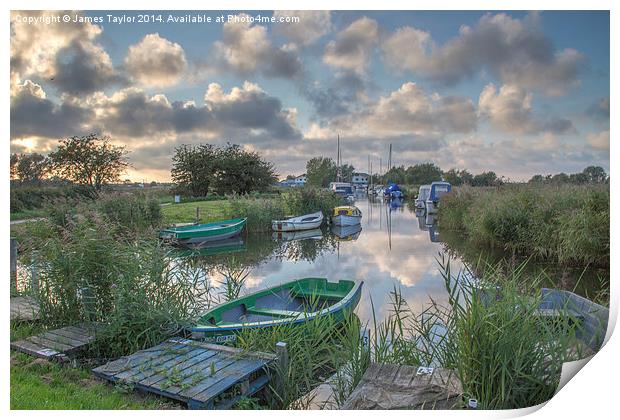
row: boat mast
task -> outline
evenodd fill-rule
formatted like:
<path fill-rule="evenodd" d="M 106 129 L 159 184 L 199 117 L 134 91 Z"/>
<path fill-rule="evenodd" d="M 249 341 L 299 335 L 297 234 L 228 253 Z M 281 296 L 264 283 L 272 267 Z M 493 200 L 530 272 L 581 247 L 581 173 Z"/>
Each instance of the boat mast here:
<path fill-rule="evenodd" d="M 341 180 L 341 155 L 340 146 L 339 133 L 337 136 L 337 182 L 340 182 Z"/>

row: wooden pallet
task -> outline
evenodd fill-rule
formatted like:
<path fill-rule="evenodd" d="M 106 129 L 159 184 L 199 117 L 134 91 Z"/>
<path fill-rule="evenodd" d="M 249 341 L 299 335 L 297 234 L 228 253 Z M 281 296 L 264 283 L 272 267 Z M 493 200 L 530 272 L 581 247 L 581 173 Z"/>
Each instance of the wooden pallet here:
<path fill-rule="evenodd" d="M 458 407 L 461 402 L 462 390 L 462 385 L 456 373 L 447 369 L 389 364 L 379 364 L 371 363 L 356 388 L 340 408 L 348 410 L 358 409 L 450 409 Z"/>
<path fill-rule="evenodd" d="M 269 379 L 267 370 L 270 364 L 276 360 L 276 356 L 272 354 L 246 352 L 240 349 L 185 339 L 173 338 L 158 345 L 108 363 L 92 370 L 96 376 L 118 384 L 123 384 L 137 389 L 183 402 L 191 409 L 229 409 L 241 396 L 250 396 L 264 387 Z"/>
<path fill-rule="evenodd" d="M 39 318 L 39 306 L 35 299 L 29 296 L 18 296 L 16 297 L 11 297 L 10 302 L 10 319 L 12 320 L 33 321 Z"/>
<path fill-rule="evenodd" d="M 29 354 L 33 356 L 48 359 L 55 359 L 62 360 L 83 349 L 95 339 L 96 333 L 101 327 L 96 324 L 86 323 L 80 325 L 65 327 L 54 330 L 48 331 L 38 335 L 15 341 L 10 344 L 11 349 Z"/>

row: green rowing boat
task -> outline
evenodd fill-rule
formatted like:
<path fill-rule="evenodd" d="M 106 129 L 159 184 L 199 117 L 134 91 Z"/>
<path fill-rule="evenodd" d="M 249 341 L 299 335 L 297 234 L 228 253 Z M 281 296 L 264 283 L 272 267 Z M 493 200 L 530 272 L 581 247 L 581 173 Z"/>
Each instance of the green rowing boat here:
<path fill-rule="evenodd" d="M 356 283 L 350 280 L 341 280 L 337 282 L 329 282 L 324 278 L 306 278 L 296 280 L 263 290 L 223 304 L 206 312 L 190 330 L 195 338 L 203 338 L 209 341 L 223 342 L 235 339 L 235 333 L 247 328 L 266 328 L 286 324 L 299 324 L 323 315 L 329 315 L 334 317 L 339 321 L 352 312 L 360 300 L 363 282 Z"/>
<path fill-rule="evenodd" d="M 171 227 L 160 231 L 159 238 L 165 241 L 182 244 L 198 244 L 213 241 L 217 241 L 227 239 L 238 235 L 242 230 L 246 224 L 246 218 L 233 219 L 204 224 L 195 224 L 187 226 L 177 227 Z"/>

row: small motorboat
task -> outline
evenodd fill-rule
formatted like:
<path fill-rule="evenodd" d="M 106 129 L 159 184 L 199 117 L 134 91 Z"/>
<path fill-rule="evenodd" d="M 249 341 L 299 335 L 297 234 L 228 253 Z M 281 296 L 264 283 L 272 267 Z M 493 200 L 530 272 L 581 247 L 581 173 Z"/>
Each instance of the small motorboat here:
<path fill-rule="evenodd" d="M 362 212 L 357 207 L 353 206 L 340 206 L 334 208 L 333 213 L 331 219 L 332 223 L 337 226 L 350 226 L 357 225 L 361 223 L 362 216 Z"/>
<path fill-rule="evenodd" d="M 426 200 L 428 199 L 430 192 L 431 186 L 429 185 L 422 185 L 419 189 L 418 196 L 415 201 L 415 207 L 418 209 L 425 209 L 426 207 Z"/>
<path fill-rule="evenodd" d="M 320 211 L 314 213 L 282 220 L 272 220 L 272 229 L 277 232 L 286 232 L 306 230 L 315 229 L 321 226 L 324 217 L 322 212 Z"/>
<path fill-rule="evenodd" d="M 204 224 L 194 224 L 186 226 L 177 226 L 161 230 L 158 237 L 163 241 L 181 245 L 198 244 L 214 241 L 218 241 L 230 238 L 239 235 L 245 226 L 247 218 L 239 218 Z"/>
<path fill-rule="evenodd" d="M 355 309 L 360 299 L 363 282 L 356 282 L 349 280 L 341 280 L 337 282 L 329 282 L 324 278 L 304 278 L 289 282 L 254 293 L 217 306 L 203 315 L 191 329 L 193 337 L 216 342 L 225 342 L 235 339 L 235 334 L 245 329 L 273 327 L 286 324 L 300 324 L 320 316 L 332 316 L 338 321 L 342 320 Z"/>
<path fill-rule="evenodd" d="M 426 209 L 428 213 L 433 213 L 437 212 L 442 196 L 451 192 L 452 188 L 450 183 L 443 181 L 438 181 L 431 184 L 428 197 L 426 201 Z"/>

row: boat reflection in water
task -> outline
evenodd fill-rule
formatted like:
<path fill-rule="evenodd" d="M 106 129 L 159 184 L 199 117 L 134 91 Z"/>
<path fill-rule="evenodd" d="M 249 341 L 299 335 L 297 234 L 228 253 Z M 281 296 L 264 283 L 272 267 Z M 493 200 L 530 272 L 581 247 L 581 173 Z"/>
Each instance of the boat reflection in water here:
<path fill-rule="evenodd" d="M 323 234 L 320 228 L 308 230 L 302 231 L 298 231 L 282 232 L 284 231 L 273 232 L 272 239 L 276 241 L 290 241 L 303 240 L 308 239 L 319 240 L 323 238 Z"/>
<path fill-rule="evenodd" d="M 230 238 L 217 241 L 206 242 L 199 245 L 189 246 L 182 248 L 176 248 L 172 250 L 170 254 L 171 256 L 180 258 L 208 256 L 228 253 L 241 252 L 246 250 L 246 244 L 242 237 L 237 236 L 237 237 Z"/>
<path fill-rule="evenodd" d="M 434 215 L 432 214 L 427 214 L 425 218 L 425 222 L 427 229 L 429 232 L 429 238 L 431 242 L 440 242 L 440 236 L 439 231 L 437 225 L 437 221 Z"/>
<path fill-rule="evenodd" d="M 336 237 L 338 241 L 354 241 L 358 239 L 362 230 L 362 226 L 360 224 L 356 225 L 348 226 L 343 226 L 331 225 L 331 231 Z"/>

